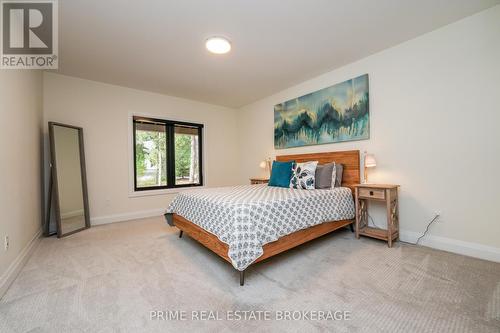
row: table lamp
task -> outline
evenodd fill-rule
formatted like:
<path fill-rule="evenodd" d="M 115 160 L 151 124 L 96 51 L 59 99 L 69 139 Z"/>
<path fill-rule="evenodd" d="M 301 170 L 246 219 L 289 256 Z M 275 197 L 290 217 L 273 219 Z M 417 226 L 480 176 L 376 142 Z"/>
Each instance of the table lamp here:
<path fill-rule="evenodd" d="M 367 154 L 365 151 L 364 160 L 364 182 L 365 184 L 368 183 L 368 168 L 372 168 L 376 166 L 376 160 L 373 154 Z"/>
<path fill-rule="evenodd" d="M 270 176 L 271 170 L 271 158 L 267 158 L 259 163 L 260 168 L 264 169 L 268 172 L 268 176 Z"/>

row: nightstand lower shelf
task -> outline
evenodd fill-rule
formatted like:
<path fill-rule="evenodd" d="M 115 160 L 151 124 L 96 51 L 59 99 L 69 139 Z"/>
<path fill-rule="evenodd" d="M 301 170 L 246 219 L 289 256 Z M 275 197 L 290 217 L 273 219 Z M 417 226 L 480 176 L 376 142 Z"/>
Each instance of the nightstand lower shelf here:
<path fill-rule="evenodd" d="M 365 227 L 359 230 L 359 235 L 366 236 L 386 241 L 390 240 L 389 239 L 388 234 L 388 230 L 371 227 Z M 398 231 L 394 231 L 392 234 L 392 240 L 396 240 L 398 237 Z"/>

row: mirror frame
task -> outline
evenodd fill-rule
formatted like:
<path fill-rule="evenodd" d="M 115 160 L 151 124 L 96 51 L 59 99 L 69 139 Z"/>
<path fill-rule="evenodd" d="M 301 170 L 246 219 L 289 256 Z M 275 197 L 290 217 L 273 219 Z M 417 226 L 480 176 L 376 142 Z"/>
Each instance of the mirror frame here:
<path fill-rule="evenodd" d="M 48 123 L 49 129 L 51 174 L 52 180 L 52 196 L 49 200 L 49 206 L 53 197 L 57 226 L 57 234 L 58 238 L 64 237 L 86 229 L 90 228 L 90 220 L 88 199 L 88 195 L 86 171 L 84 148 L 83 128 L 51 121 Z M 79 148 L 81 173 L 82 191 L 84 208 L 85 226 L 79 229 L 66 233 L 62 233 L 61 218 L 57 170 L 54 134 L 54 126 L 64 127 L 78 130 Z"/>

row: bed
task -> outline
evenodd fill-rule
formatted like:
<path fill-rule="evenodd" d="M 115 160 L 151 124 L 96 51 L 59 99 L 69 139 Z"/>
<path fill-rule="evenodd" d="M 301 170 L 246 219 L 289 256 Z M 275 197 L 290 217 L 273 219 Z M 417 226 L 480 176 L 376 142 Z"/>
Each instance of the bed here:
<path fill-rule="evenodd" d="M 179 238 L 185 233 L 233 265 L 240 274 L 240 285 L 244 285 L 244 271 L 249 266 L 345 226 L 352 226 L 355 220 L 355 209 L 353 197 L 353 186 L 359 183 L 360 175 L 359 150 L 349 151 L 277 156 L 277 161 L 286 161 L 295 160 L 296 162 L 317 161 L 321 164 L 333 162 L 344 164 L 344 169 L 341 187 L 325 190 L 298 190 L 261 185 L 246 185 L 230 187 L 199 189 L 184 191 L 178 195 L 168 207 L 166 217 L 169 224 L 180 229 Z"/>

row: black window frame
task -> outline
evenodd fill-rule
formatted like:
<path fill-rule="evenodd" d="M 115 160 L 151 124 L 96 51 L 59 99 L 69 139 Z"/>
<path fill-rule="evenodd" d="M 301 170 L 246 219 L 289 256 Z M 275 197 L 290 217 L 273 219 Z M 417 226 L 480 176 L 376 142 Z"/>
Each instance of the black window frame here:
<path fill-rule="evenodd" d="M 169 120 L 163 119 L 139 116 L 133 116 L 132 122 L 133 140 L 133 156 L 134 178 L 134 192 L 144 191 L 159 190 L 203 186 L 204 182 L 203 177 L 203 124 Z M 166 140 L 166 155 L 167 161 L 166 165 L 167 185 L 140 187 L 137 186 L 136 144 L 136 123 L 152 123 L 165 126 Z M 198 134 L 199 180 L 199 184 L 182 184 L 176 185 L 175 170 L 175 127 L 181 127 L 183 126 L 198 129 Z"/>

